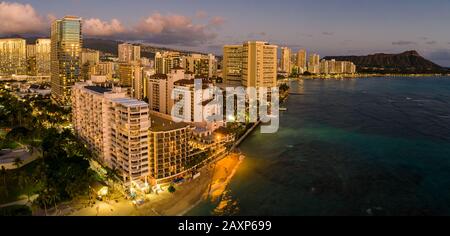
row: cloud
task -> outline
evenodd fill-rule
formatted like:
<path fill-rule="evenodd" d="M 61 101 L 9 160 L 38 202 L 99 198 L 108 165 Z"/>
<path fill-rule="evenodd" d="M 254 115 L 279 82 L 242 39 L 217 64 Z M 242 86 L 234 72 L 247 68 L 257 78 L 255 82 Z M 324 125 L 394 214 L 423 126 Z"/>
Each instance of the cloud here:
<path fill-rule="evenodd" d="M 200 19 L 204 19 L 204 18 L 208 17 L 208 15 L 205 11 L 201 10 L 200 10 L 196 12 L 196 17 Z"/>
<path fill-rule="evenodd" d="M 401 41 L 392 42 L 392 45 L 403 46 L 414 45 L 418 43 L 411 41 L 407 41 L 399 40 Z"/>
<path fill-rule="evenodd" d="M 334 32 L 322 32 L 322 35 L 329 36 L 333 36 L 334 34 Z"/>
<path fill-rule="evenodd" d="M 135 40 L 149 43 L 184 46 L 197 46 L 203 44 L 208 43 L 217 37 L 216 31 L 224 24 L 225 19 L 219 16 L 209 17 L 205 11 L 200 11 L 193 17 L 176 14 L 163 14 L 156 12 L 143 18 L 138 22 L 127 25 L 123 25 L 120 20 L 114 19 L 107 21 L 97 18 L 90 18 L 83 21 L 83 34 L 90 36 L 105 37 L 123 40 Z M 57 18 L 52 15 L 44 16 L 39 14 L 30 4 L 26 4 L 5 2 L 0 2 L 0 35 L 14 34 L 49 33 L 50 22 Z M 203 22 L 194 22 L 193 19 L 199 20 Z"/>
<path fill-rule="evenodd" d="M 213 39 L 217 36 L 215 33 L 209 31 L 212 25 L 210 24 L 217 24 L 220 22 L 211 22 L 207 25 L 201 24 L 194 24 L 191 18 L 181 15 L 173 14 L 163 15 L 157 12 L 156 12 L 140 21 L 134 28 L 134 36 L 138 39 L 143 40 L 147 42 L 161 44 L 171 44 L 187 46 L 196 46 L 200 44 L 205 43 Z"/>
<path fill-rule="evenodd" d="M 217 27 L 216 28 L 221 26 L 225 23 L 225 19 L 224 18 L 219 16 L 217 16 L 213 17 L 209 22 L 209 25 L 213 27 Z"/>
<path fill-rule="evenodd" d="M 0 2 L 0 34 L 18 34 L 37 33 L 41 33 L 49 28 L 49 21 L 44 17 L 40 16 L 30 4 L 26 4 L 5 2 Z"/>
<path fill-rule="evenodd" d="M 429 41 L 425 43 L 428 45 L 434 45 L 438 43 L 435 41 Z"/>
<path fill-rule="evenodd" d="M 101 19 L 96 18 L 92 18 L 84 21 L 83 26 L 83 33 L 89 36 L 111 36 L 121 34 L 125 32 L 126 30 L 122 25 L 120 21 L 116 19 L 112 19 L 110 22 L 99 20 Z"/>

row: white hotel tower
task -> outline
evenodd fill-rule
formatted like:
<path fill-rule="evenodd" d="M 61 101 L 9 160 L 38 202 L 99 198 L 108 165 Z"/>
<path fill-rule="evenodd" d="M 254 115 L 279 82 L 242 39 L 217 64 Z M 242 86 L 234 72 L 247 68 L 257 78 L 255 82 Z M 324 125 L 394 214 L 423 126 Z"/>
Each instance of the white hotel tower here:
<path fill-rule="evenodd" d="M 91 81 L 76 83 L 72 91 L 72 101 L 73 123 L 75 132 L 88 144 L 98 158 L 105 164 L 111 168 L 116 168 L 121 174 L 126 182 L 127 181 L 146 178 L 149 174 L 148 147 L 148 132 L 150 125 L 148 104 L 144 102 L 126 97 L 126 92 L 118 88 L 112 89 L 93 85 Z"/>

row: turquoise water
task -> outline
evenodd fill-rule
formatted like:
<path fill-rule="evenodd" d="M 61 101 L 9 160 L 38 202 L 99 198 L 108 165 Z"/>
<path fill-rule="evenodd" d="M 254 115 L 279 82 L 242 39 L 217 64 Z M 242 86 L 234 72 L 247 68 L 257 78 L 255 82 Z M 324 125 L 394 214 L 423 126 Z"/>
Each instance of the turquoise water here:
<path fill-rule="evenodd" d="M 287 103 L 288 111 L 281 115 L 281 126 L 279 132 L 274 134 L 262 134 L 257 130 L 240 147 L 247 157 L 232 180 L 221 200 L 225 207 L 218 209 L 219 202 L 204 201 L 187 215 L 450 215 L 450 78 L 369 78 L 350 80 L 310 80 L 291 82 L 291 90 L 302 95 L 291 95 Z"/>

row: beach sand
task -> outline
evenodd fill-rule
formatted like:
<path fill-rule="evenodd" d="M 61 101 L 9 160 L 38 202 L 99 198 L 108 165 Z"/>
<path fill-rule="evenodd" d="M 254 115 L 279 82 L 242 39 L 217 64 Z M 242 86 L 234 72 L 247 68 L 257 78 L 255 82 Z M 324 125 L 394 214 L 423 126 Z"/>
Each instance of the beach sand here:
<path fill-rule="evenodd" d="M 184 215 L 195 206 L 202 201 L 207 200 L 215 201 L 221 197 L 235 172 L 241 162 L 238 154 L 231 154 L 215 163 L 209 165 L 200 171 L 201 175 L 197 179 L 189 181 L 180 185 L 175 185 L 176 193 L 170 193 L 167 191 L 157 194 L 151 194 L 147 196 L 146 203 L 140 206 L 135 206 L 128 200 L 122 199 L 117 202 L 115 201 L 99 201 L 92 207 L 81 207 L 77 209 L 74 207 L 67 212 L 66 215 L 85 216 L 99 215 L 102 216 L 151 216 L 164 215 L 171 216 Z"/>

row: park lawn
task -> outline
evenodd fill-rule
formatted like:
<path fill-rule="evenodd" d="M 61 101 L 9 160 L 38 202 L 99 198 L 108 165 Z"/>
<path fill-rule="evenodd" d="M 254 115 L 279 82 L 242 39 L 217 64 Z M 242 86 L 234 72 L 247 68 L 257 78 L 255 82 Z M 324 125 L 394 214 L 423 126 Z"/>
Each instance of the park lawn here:
<path fill-rule="evenodd" d="M 24 171 L 26 173 L 30 176 L 34 173 L 38 165 L 39 159 L 17 169 L 11 170 L 6 171 L 7 175 L 6 179 L 8 191 L 8 195 L 5 194 L 3 183 L 3 175 L 0 179 L 0 204 L 3 204 L 20 200 L 22 200 L 18 198 L 23 195 L 27 195 L 28 192 L 30 196 L 41 190 L 39 189 L 42 187 L 34 183 L 28 183 L 22 190 L 19 186 L 17 176 L 19 175 L 20 171 Z"/>

